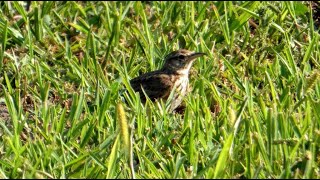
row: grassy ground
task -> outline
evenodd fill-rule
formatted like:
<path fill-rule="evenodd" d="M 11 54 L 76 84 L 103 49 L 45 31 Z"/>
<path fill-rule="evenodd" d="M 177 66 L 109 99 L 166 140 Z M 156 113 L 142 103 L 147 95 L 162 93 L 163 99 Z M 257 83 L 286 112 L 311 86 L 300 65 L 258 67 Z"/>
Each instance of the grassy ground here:
<path fill-rule="evenodd" d="M 0 178 L 212 178 L 320 178 L 320 136 L 319 29 L 319 8 L 317 3 L 287 2 L 96 2 L 32 2 L 29 6 L 21 2 L 0 2 L 0 33 Z M 139 102 L 138 95 L 133 93 L 127 81 L 139 74 L 160 68 L 165 55 L 180 48 L 203 52 L 209 54 L 194 63 L 190 76 L 191 93 L 184 99 L 187 108 L 181 113 L 167 113 L 165 103 L 149 104 L 147 108 Z"/>

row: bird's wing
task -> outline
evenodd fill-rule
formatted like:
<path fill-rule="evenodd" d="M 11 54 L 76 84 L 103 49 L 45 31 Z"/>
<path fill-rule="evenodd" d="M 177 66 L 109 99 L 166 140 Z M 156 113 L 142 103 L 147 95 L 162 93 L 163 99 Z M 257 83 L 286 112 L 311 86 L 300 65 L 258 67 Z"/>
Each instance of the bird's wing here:
<path fill-rule="evenodd" d="M 155 99 L 162 98 L 166 99 L 170 94 L 171 90 L 173 87 L 173 83 L 171 80 L 170 75 L 158 72 L 153 72 L 151 73 L 147 73 L 131 80 L 130 83 L 132 87 L 135 91 L 140 93 L 141 100 L 144 102 L 145 101 L 145 97 L 143 92 L 142 87 L 144 91 L 153 102 Z"/>

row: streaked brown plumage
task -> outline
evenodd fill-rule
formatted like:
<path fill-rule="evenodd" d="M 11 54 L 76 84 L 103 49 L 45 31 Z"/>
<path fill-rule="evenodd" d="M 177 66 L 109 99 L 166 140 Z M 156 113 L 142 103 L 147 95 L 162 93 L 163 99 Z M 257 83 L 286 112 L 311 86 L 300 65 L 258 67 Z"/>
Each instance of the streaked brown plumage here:
<path fill-rule="evenodd" d="M 181 103 L 182 99 L 185 95 L 187 91 L 189 79 L 188 80 L 189 71 L 191 67 L 194 60 L 198 57 L 205 55 L 205 53 L 192 52 L 185 49 L 181 49 L 170 53 L 165 57 L 165 63 L 161 69 L 143 74 L 131 80 L 130 83 L 132 87 L 135 91 L 140 93 L 140 97 L 143 104 L 146 100 L 146 97 L 144 96 L 143 89 L 148 96 L 152 101 L 159 99 L 167 100 L 172 90 L 175 89 L 171 103 L 170 111 L 171 111 L 177 108 Z"/>

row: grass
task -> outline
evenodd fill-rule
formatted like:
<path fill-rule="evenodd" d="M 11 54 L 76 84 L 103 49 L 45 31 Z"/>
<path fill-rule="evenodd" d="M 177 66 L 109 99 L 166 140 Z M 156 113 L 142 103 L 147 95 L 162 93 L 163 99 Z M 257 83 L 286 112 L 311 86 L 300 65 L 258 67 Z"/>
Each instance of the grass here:
<path fill-rule="evenodd" d="M 29 11 L 25 7 L 25 2 L 0 2 L 0 43 L 0 178 L 216 178 L 320 178 L 320 136 L 319 29 L 316 12 L 308 2 L 31 2 Z M 194 63 L 190 76 L 191 93 L 184 99 L 187 109 L 181 114 L 167 112 L 168 104 L 147 102 L 147 106 L 141 104 L 138 94 L 134 93 L 129 84 L 129 80 L 145 72 L 161 68 L 165 54 L 180 48 L 203 52 L 209 54 Z"/>

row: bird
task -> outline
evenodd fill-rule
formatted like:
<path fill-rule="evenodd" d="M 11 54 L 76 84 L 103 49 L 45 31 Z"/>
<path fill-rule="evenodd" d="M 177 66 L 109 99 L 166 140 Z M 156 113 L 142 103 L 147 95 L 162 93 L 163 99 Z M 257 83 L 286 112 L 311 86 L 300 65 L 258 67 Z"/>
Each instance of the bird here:
<path fill-rule="evenodd" d="M 141 75 L 130 80 L 130 84 L 133 90 L 140 94 L 140 98 L 142 103 L 146 102 L 145 93 L 152 102 L 156 101 L 161 99 L 167 101 L 171 93 L 173 93 L 172 98 L 170 103 L 170 107 L 169 111 L 174 111 L 181 103 L 183 98 L 186 94 L 188 90 L 189 82 L 189 72 L 192 65 L 195 60 L 199 57 L 206 55 L 206 53 L 199 52 L 195 52 L 184 49 L 179 49 L 168 54 L 164 59 L 164 64 L 161 69 L 145 73 Z"/>

